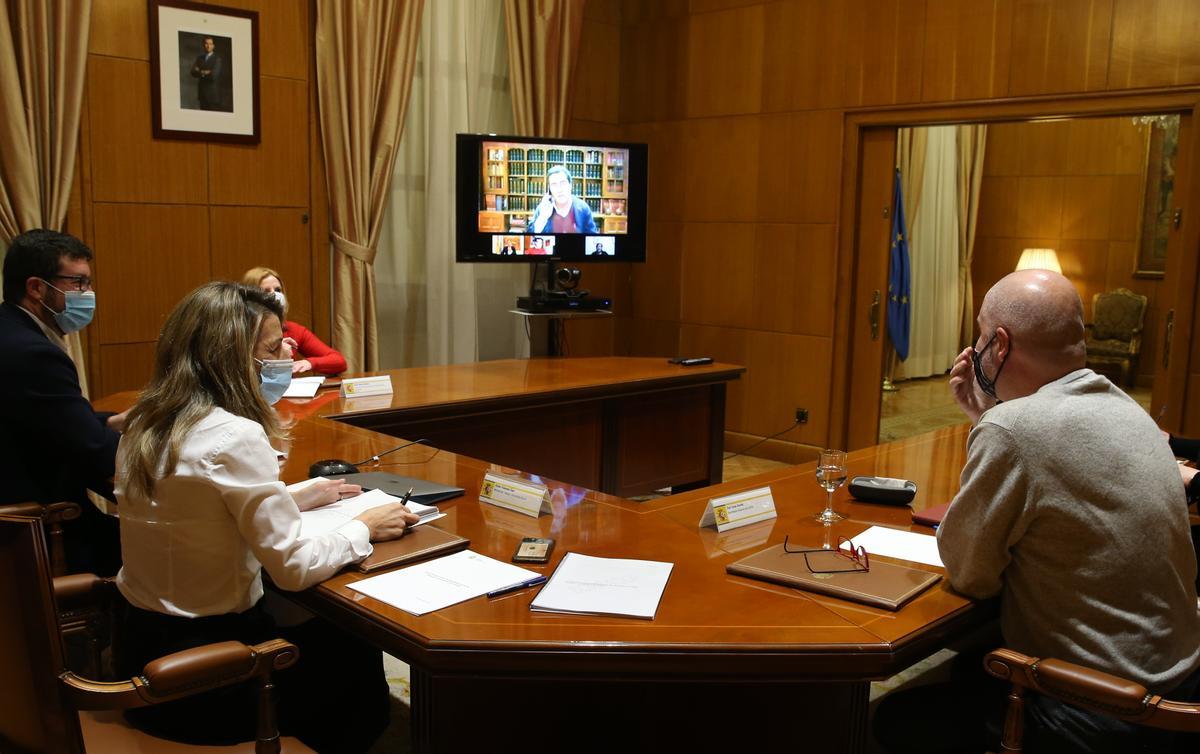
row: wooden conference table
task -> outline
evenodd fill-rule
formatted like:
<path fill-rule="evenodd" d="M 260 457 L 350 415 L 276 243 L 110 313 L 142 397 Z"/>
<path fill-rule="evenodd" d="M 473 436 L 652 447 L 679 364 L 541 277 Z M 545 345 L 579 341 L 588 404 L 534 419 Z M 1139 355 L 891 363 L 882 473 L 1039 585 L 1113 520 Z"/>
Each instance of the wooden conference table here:
<path fill-rule="evenodd" d="M 824 504 L 812 463 L 641 503 L 551 480 L 553 513 L 536 519 L 479 503 L 477 495 L 485 471 L 514 469 L 442 450 L 413 446 L 393 453 L 379 469 L 463 487 L 468 494 L 439 505 L 448 515 L 435 525 L 470 538 L 473 551 L 507 561 L 523 536 L 544 536 L 558 541 L 550 564 L 531 568 L 549 574 L 566 552 L 673 562 L 674 568 L 654 621 L 535 613 L 527 609 L 536 589 L 489 600 L 481 597 L 418 618 L 347 588 L 364 575 L 348 571 L 293 597 L 300 603 L 412 664 L 412 738 L 415 751 L 763 751 L 861 751 L 864 745 L 869 681 L 889 676 L 996 617 L 994 605 L 975 603 L 954 593 L 943 580 L 897 613 L 726 574 L 726 564 L 784 539 L 818 547 L 826 537 L 851 536 L 874 524 L 909 528 L 909 509 L 853 502 L 843 489 L 835 494 L 835 508 L 851 517 L 827 530 L 811 518 Z M 906 477 L 919 484 L 914 509 L 939 504 L 954 495 L 965 454 L 965 426 L 850 453 L 849 474 Z M 395 438 L 325 417 L 326 410 L 303 405 L 283 407 L 296 418 L 289 455 L 281 475 L 287 483 L 302 480 L 310 463 L 325 457 L 366 458 L 396 445 Z M 779 518 L 722 534 L 697 527 L 708 498 L 768 485 L 772 488 Z"/>

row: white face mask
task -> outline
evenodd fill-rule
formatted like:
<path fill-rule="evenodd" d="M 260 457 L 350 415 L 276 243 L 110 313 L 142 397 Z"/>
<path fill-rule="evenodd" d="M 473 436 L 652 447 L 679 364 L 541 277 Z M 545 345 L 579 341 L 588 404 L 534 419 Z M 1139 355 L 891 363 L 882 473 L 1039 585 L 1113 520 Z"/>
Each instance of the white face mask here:
<path fill-rule="evenodd" d="M 283 291 L 273 291 L 274 295 L 280 306 L 286 309 L 286 299 Z"/>

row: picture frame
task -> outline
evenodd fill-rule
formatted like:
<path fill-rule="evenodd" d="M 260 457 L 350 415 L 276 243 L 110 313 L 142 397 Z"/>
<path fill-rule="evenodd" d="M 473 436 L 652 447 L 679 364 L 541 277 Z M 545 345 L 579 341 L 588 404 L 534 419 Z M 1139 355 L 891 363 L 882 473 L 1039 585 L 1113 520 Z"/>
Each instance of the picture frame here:
<path fill-rule="evenodd" d="M 257 144 L 261 141 L 258 21 L 258 12 L 177 0 L 148 0 L 153 136 L 160 139 L 182 139 L 249 144 Z"/>
<path fill-rule="evenodd" d="M 1169 235 L 1174 218 L 1174 179 L 1178 155 L 1179 117 L 1175 115 L 1142 118 L 1145 135 L 1145 155 L 1134 274 L 1136 278 L 1163 278 L 1165 275 Z"/>

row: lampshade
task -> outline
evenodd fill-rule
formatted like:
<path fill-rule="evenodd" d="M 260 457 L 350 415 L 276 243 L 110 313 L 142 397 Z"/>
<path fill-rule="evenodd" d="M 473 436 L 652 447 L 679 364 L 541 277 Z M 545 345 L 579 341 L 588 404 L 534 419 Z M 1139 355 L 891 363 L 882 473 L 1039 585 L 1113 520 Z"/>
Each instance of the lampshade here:
<path fill-rule="evenodd" d="M 1034 269 L 1050 270 L 1061 274 L 1062 271 L 1054 249 L 1044 248 L 1028 248 L 1023 250 L 1015 270 Z"/>

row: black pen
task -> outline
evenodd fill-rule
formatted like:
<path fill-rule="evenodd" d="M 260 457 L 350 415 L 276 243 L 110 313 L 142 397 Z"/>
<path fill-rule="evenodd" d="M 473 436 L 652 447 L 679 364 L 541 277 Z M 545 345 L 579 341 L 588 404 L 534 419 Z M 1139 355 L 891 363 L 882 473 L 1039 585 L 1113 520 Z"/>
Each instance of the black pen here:
<path fill-rule="evenodd" d="M 501 596 L 533 586 L 539 585 L 547 581 L 547 575 L 540 575 L 527 581 L 519 583 L 486 593 L 488 598 L 493 598 Z"/>
<path fill-rule="evenodd" d="M 407 506 L 407 504 L 410 500 L 412 495 L 415 488 L 414 487 L 410 487 L 401 500 L 401 504 Z"/>

